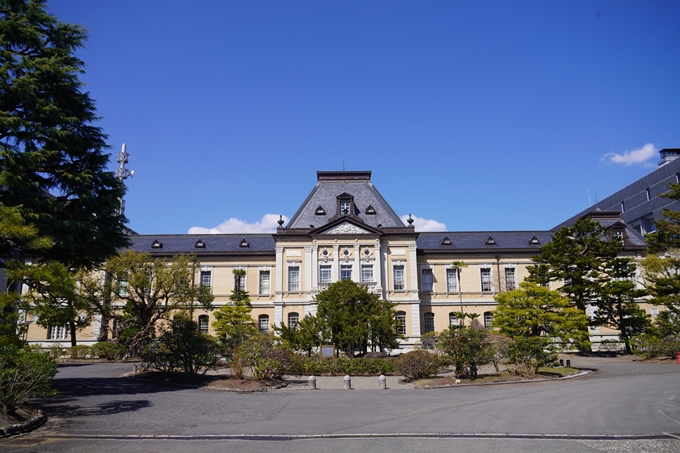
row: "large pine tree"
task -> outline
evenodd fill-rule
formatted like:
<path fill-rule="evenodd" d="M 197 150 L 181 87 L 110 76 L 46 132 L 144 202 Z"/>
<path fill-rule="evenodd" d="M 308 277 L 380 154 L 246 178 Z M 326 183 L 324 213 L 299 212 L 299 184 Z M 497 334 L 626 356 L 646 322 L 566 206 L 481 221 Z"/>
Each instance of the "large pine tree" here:
<path fill-rule="evenodd" d="M 51 238 L 53 246 L 41 252 L 40 258 L 58 260 L 70 267 L 95 264 L 104 260 L 127 244 L 124 216 L 119 211 L 119 200 L 124 194 L 124 186 L 107 168 L 108 160 L 106 136 L 94 123 L 98 120 L 94 103 L 78 77 L 83 73 L 83 62 L 75 56 L 76 50 L 82 47 L 87 36 L 82 26 L 63 23 L 47 12 L 44 0 L 0 0 L 0 205 L 19 208 L 23 218 L 38 229 L 39 235 Z"/>

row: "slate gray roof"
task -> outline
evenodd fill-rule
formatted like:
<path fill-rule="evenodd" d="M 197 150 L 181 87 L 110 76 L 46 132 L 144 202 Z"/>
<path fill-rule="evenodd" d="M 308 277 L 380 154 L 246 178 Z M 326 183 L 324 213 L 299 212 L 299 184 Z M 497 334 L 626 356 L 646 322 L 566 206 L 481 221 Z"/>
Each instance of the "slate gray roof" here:
<path fill-rule="evenodd" d="M 318 172 L 318 182 L 314 188 L 288 223 L 285 228 L 309 228 L 311 224 L 318 228 L 326 224 L 332 217 L 336 216 L 336 197 L 344 193 L 348 193 L 354 197 L 354 203 L 359 212 L 356 214 L 367 224 L 376 228 L 381 224 L 383 228 L 396 227 L 405 227 L 405 225 L 387 202 L 373 185 L 370 180 L 371 171 L 355 171 L 351 172 Z M 369 215 L 364 212 L 371 205 L 375 210 L 377 214 Z M 324 209 L 326 215 L 316 215 L 315 210 L 320 206 Z M 348 174 L 348 179 L 342 179 L 342 174 Z"/>
<path fill-rule="evenodd" d="M 483 231 L 479 232 L 425 232 L 419 233 L 417 240 L 417 248 L 420 250 L 439 250 L 443 251 L 448 250 L 452 251 L 461 250 L 476 250 L 482 252 L 498 250 L 517 250 L 524 249 L 538 252 L 539 248 L 546 243 L 551 241 L 553 232 L 549 231 Z M 491 236 L 497 245 L 486 245 L 485 242 Z M 445 237 L 449 238 L 451 245 L 441 245 Z M 530 244 L 530 240 L 534 237 L 539 240 L 539 244 Z"/>
<path fill-rule="evenodd" d="M 170 255 L 184 253 L 195 253 L 196 255 L 222 253 L 229 253 L 238 254 L 242 253 L 275 254 L 275 242 L 271 234 L 208 234 L 204 235 L 196 234 L 179 234 L 177 235 L 139 235 L 130 237 L 132 250 L 157 254 Z M 200 240 L 205 244 L 205 248 L 196 248 L 195 243 Z M 244 238 L 248 243 L 250 247 L 238 247 Z M 156 240 L 162 244 L 162 248 L 153 248 L 152 245 Z"/>

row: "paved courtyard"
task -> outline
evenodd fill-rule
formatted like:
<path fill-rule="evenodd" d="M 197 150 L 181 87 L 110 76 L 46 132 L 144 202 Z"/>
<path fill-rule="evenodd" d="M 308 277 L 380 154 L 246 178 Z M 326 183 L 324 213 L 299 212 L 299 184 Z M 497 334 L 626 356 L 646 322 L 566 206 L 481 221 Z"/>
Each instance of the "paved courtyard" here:
<path fill-rule="evenodd" d="M 640 363 L 628 358 L 585 358 L 571 356 L 573 366 L 596 369 L 593 374 L 574 379 L 539 383 L 415 390 L 390 379 L 387 390 L 379 390 L 377 378 L 353 378 L 353 390 L 342 390 L 342 377 L 318 378 L 316 391 L 300 386 L 263 393 L 244 394 L 163 386 L 117 377 L 131 370 L 128 364 L 62 365 L 55 381 L 61 393 L 43 406 L 50 422 L 29 435 L 0 442 L 0 450 L 8 452 L 117 451 L 359 451 L 535 451 L 680 451 L 680 365 Z"/>

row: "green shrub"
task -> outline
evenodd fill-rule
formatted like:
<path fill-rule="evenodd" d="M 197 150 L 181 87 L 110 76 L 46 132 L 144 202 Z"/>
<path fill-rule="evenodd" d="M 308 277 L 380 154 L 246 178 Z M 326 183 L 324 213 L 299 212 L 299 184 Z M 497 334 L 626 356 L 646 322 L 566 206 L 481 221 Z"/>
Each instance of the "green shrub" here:
<path fill-rule="evenodd" d="M 153 342 L 144 348 L 141 355 L 144 367 L 151 369 L 156 369 L 162 372 L 167 373 L 180 370 L 189 375 L 203 374 L 209 369 L 214 369 L 219 361 L 222 348 L 214 337 L 199 332 L 196 322 L 184 316 L 176 316 L 172 323 L 172 330 L 164 332 L 158 340 Z"/>
<path fill-rule="evenodd" d="M 556 360 L 556 354 L 549 350 L 550 340 L 545 337 L 515 337 L 509 344 L 508 348 L 509 358 L 508 371 L 512 374 L 516 375 L 529 376 L 537 372 L 539 367 L 544 366 Z"/>
<path fill-rule="evenodd" d="M 92 347 L 92 354 L 100 358 L 105 359 L 109 361 L 119 360 L 123 358 L 127 352 L 127 348 L 123 345 L 117 342 L 109 341 L 96 343 Z"/>
<path fill-rule="evenodd" d="M 48 354 L 32 351 L 28 349 L 22 349 L 12 346 L 7 346 L 0 349 L 0 411 L 6 414 L 10 414 L 16 410 L 18 404 L 31 397 L 38 396 L 49 396 L 56 393 L 51 387 L 52 379 L 57 371 L 56 361 Z"/>
<path fill-rule="evenodd" d="M 237 355 L 243 362 L 243 364 L 251 368 L 253 376 L 258 380 L 266 380 L 279 379 L 284 375 L 294 370 L 295 361 L 294 358 L 295 352 L 277 345 L 273 336 L 258 334 L 248 339 L 239 347 Z"/>
<path fill-rule="evenodd" d="M 394 372 L 394 359 L 388 358 L 356 358 L 340 357 L 328 359 L 323 359 L 316 357 L 304 358 L 302 374 L 318 375 L 343 375 L 348 374 L 356 376 L 362 375 L 369 376 L 384 374 L 389 374 Z"/>
<path fill-rule="evenodd" d="M 440 365 L 440 361 L 438 356 L 425 350 L 415 350 L 398 357 L 395 361 L 395 370 L 407 380 L 412 380 L 430 377 L 437 374 Z"/>
<path fill-rule="evenodd" d="M 91 355 L 92 351 L 91 347 L 84 345 L 76 345 L 68 348 L 69 355 L 71 359 L 84 359 Z"/>
<path fill-rule="evenodd" d="M 680 350 L 680 337 L 672 336 L 661 338 L 648 334 L 642 334 L 635 337 L 631 340 L 631 345 L 633 353 L 645 358 L 666 357 L 675 358 Z"/>

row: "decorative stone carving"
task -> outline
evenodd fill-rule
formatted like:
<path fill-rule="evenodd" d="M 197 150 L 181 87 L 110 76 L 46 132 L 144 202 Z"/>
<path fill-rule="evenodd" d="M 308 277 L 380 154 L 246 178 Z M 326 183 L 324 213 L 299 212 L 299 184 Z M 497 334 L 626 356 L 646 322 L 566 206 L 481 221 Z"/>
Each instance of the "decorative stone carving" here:
<path fill-rule="evenodd" d="M 325 234 L 369 234 L 370 232 L 352 224 L 347 222 L 345 222 L 332 228 L 326 231 Z"/>

